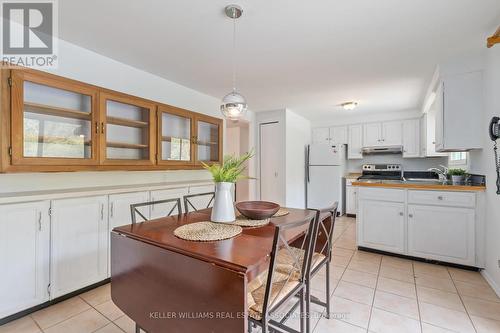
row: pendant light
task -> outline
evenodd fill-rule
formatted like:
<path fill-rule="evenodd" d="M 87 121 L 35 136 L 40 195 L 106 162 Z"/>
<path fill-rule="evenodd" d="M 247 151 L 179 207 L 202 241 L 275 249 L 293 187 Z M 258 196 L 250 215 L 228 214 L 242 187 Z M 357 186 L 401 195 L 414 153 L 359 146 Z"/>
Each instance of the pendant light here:
<path fill-rule="evenodd" d="M 248 107 L 245 99 L 242 95 L 237 92 L 236 87 L 236 20 L 242 15 L 243 11 L 241 7 L 233 4 L 225 7 L 225 14 L 233 20 L 233 89 L 230 93 L 223 97 L 220 107 L 221 111 L 225 118 L 232 120 L 236 120 L 240 119 L 244 116 L 246 112 Z"/>

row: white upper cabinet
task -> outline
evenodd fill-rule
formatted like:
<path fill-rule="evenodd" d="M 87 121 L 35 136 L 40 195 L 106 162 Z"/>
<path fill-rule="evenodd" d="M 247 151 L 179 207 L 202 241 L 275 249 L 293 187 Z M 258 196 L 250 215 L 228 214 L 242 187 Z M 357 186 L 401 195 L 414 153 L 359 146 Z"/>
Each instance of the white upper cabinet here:
<path fill-rule="evenodd" d="M 330 139 L 329 132 L 329 128 L 315 128 L 313 129 L 312 130 L 312 142 L 313 144 L 322 143 L 329 143 Z"/>
<path fill-rule="evenodd" d="M 482 133 L 483 129 L 482 118 L 478 116 L 483 111 L 483 76 L 481 71 L 477 71 L 444 77 L 438 85 L 435 104 L 436 111 L 435 128 L 435 134 L 436 150 L 441 152 L 450 151 L 456 151 L 478 149 L 482 148 Z"/>
<path fill-rule="evenodd" d="M 348 134 L 347 136 L 348 131 L 347 126 L 338 126 L 334 127 L 330 127 L 329 131 L 330 135 L 330 142 L 333 144 L 347 144 L 348 142 Z"/>
<path fill-rule="evenodd" d="M 363 145 L 364 147 L 385 146 L 391 146 L 402 145 L 402 121 L 390 121 L 386 122 L 374 123 L 363 124 L 364 140 Z"/>
<path fill-rule="evenodd" d="M 363 146 L 368 147 L 374 146 L 378 146 L 382 144 L 381 138 L 382 134 L 382 124 L 380 123 L 371 123 L 367 124 L 363 124 Z"/>
<path fill-rule="evenodd" d="M 431 106 L 426 114 L 424 114 L 421 120 L 421 156 L 426 157 L 447 156 L 447 153 L 440 153 L 436 151 L 436 101 Z"/>
<path fill-rule="evenodd" d="M 411 120 L 407 120 L 403 121 L 403 127 L 402 125 L 403 131 L 403 158 L 411 158 L 420 157 L 420 119 L 413 119 Z"/>
<path fill-rule="evenodd" d="M 106 278 L 107 270 L 108 239 L 107 208 L 107 196 L 90 197 L 56 200 L 52 201 L 51 240 L 51 281 L 51 298 L 56 298 L 71 292 L 101 281 Z"/>
<path fill-rule="evenodd" d="M 50 274 L 49 270 L 50 224 L 48 213 L 49 209 L 49 202 L 35 202 L 0 206 L 0 227 L 2 231 L 0 235 L 0 265 L 2 269 L 0 276 L 0 319 L 49 300 L 48 287 Z"/>
<path fill-rule="evenodd" d="M 382 145 L 387 146 L 391 146 L 402 145 L 402 121 L 390 121 L 388 122 L 382 122 L 382 134 L 381 141 Z"/>
<path fill-rule="evenodd" d="M 363 125 L 351 125 L 348 129 L 348 159 L 362 159 L 363 157 L 362 153 L 363 141 Z"/>

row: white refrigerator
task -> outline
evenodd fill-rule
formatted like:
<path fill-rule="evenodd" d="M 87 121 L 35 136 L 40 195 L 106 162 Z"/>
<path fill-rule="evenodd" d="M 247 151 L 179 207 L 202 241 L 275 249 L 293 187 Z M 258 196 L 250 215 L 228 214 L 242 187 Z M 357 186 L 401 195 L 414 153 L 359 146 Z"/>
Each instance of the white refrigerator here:
<path fill-rule="evenodd" d="M 308 208 L 322 209 L 331 206 L 336 200 L 338 203 L 338 214 L 343 215 L 345 211 L 345 196 L 343 180 L 344 180 L 346 160 L 346 145 L 316 144 L 308 145 L 306 160 L 306 199 Z"/>

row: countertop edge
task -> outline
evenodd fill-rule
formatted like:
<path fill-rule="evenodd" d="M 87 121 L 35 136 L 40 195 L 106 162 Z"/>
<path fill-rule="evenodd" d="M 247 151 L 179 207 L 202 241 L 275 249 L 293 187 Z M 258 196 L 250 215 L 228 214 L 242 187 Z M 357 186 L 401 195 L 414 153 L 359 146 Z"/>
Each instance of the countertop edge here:
<path fill-rule="evenodd" d="M 430 190 L 442 190 L 446 191 L 469 192 L 482 192 L 486 190 L 486 186 L 480 186 L 458 185 L 442 185 L 420 184 L 399 184 L 377 183 L 353 182 L 351 186 L 370 187 L 395 188 L 398 189 L 407 189 Z"/>

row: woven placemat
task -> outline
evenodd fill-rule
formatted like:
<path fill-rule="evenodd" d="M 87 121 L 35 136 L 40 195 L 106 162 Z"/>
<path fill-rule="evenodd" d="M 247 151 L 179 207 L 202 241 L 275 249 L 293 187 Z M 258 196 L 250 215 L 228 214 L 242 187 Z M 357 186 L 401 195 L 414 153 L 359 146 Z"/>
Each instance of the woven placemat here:
<path fill-rule="evenodd" d="M 250 219 L 242 215 L 238 215 L 240 216 L 237 216 L 235 221 L 230 224 L 241 226 L 244 227 L 255 227 L 267 225 L 270 221 L 270 219 L 256 220 Z"/>
<path fill-rule="evenodd" d="M 279 208 L 279 210 L 272 216 L 275 217 L 279 217 L 284 216 L 289 214 L 289 211 L 283 208 Z"/>
<path fill-rule="evenodd" d="M 228 239 L 234 237 L 238 235 L 242 232 L 242 228 L 240 226 L 232 224 L 217 223 L 207 221 L 203 222 L 192 223 L 185 225 L 179 227 L 174 230 L 174 235 L 184 240 L 204 242 L 205 241 L 214 241 Z"/>

